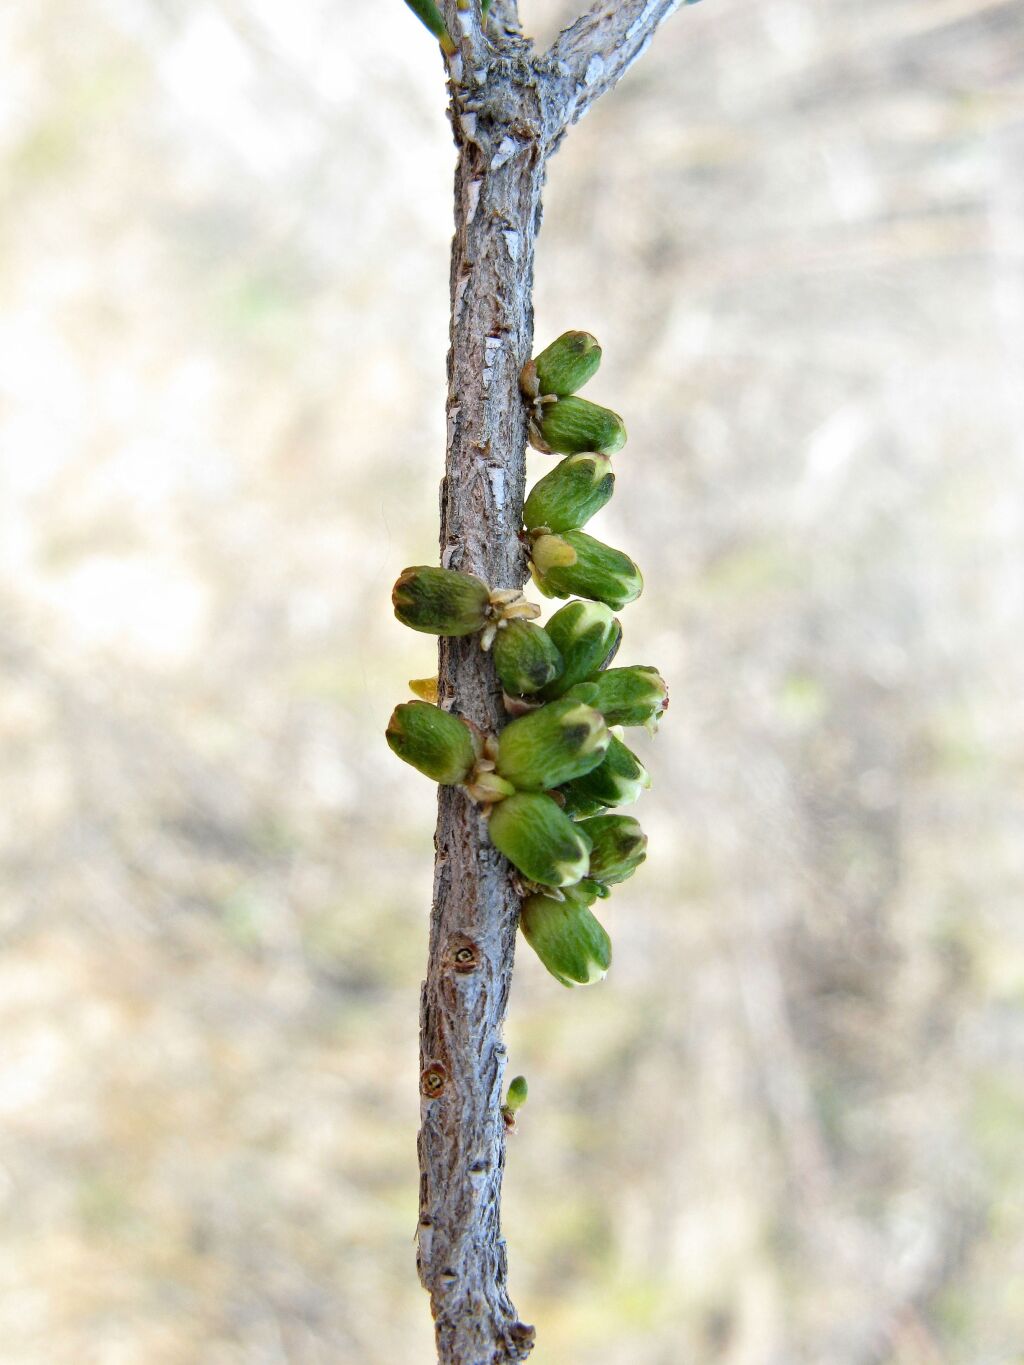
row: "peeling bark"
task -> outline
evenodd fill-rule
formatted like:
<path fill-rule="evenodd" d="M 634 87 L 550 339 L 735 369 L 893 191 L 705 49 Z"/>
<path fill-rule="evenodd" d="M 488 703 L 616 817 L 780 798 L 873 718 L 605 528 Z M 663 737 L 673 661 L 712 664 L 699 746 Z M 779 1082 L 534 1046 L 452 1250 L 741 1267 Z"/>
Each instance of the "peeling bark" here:
<path fill-rule="evenodd" d="M 533 269 L 546 164 L 569 124 L 618 79 L 679 0 L 629 0 L 599 7 L 564 32 L 550 52 L 537 58 L 519 34 L 515 0 L 496 0 L 486 35 L 477 9 L 459 11 L 456 0 L 443 0 L 446 23 L 461 45 L 450 65 L 450 117 L 458 151 L 455 179 L 446 472 L 441 488 L 441 564 L 474 573 L 495 588 L 522 586 L 528 570 L 519 537 L 525 482 L 526 413 L 518 390 L 518 373 L 531 354 Z M 518 905 L 507 862 L 491 847 L 480 811 L 459 788 L 440 787 L 434 891 L 427 974 L 421 994 L 421 1081 L 419 1273 L 430 1296 L 441 1365 L 495 1365 L 527 1358 L 535 1332 L 519 1320 L 506 1288 L 507 1261 L 500 1229 L 500 1201 L 506 1137 L 500 1111 L 506 1056 L 502 1033 L 513 964 Z M 490 657 L 473 637 L 440 640 L 439 703 L 495 734 L 507 720 Z"/>

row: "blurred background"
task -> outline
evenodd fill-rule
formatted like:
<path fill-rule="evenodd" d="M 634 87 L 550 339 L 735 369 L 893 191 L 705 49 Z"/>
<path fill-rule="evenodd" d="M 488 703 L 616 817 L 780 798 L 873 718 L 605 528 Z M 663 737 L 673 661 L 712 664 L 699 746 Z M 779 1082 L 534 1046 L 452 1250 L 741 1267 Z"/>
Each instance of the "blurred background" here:
<path fill-rule="evenodd" d="M 622 660 L 660 665 L 674 701 L 647 760 L 656 782 L 639 812 L 652 840 L 648 864 L 609 904 L 615 966 L 602 986 L 568 993 L 521 952 L 507 1033 L 512 1071 L 528 1075 L 532 1097 L 509 1149 L 505 1210 L 513 1299 L 538 1330 L 537 1365 L 1008 1365 L 1024 1355 L 1024 8 L 1008 0 L 710 0 L 671 19 L 646 57 L 569 138 L 551 168 L 537 278 L 537 341 L 585 327 L 606 347 L 592 396 L 622 411 L 631 430 L 615 499 L 594 530 L 639 558 L 649 586 L 628 617 Z M 434 559 L 443 428 L 452 156 L 437 49 L 398 0 L 5 0 L 0 16 L 0 1349 L 5 1365 L 416 1365 L 433 1359 L 428 1306 L 415 1278 L 418 989 L 425 960 L 434 805 L 430 785 L 387 753 L 381 731 L 407 680 L 433 671 L 433 644 L 393 622 L 389 587 L 403 565 Z M 573 11 L 555 0 L 522 1 L 527 25 L 548 39 Z"/>

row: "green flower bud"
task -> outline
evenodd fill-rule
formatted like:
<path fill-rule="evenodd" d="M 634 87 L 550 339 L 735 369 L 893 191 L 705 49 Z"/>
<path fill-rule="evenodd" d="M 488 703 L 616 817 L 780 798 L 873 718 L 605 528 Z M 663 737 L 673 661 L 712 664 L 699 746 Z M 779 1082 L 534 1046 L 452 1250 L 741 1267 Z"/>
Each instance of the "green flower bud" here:
<path fill-rule="evenodd" d="M 508 724 L 498 737 L 496 771 L 519 791 L 546 791 L 590 771 L 600 763 L 612 740 L 601 714 L 576 700 L 559 700 L 524 715 Z"/>
<path fill-rule="evenodd" d="M 622 418 L 612 410 L 571 395 L 540 406 L 531 424 L 531 444 L 545 453 L 559 453 L 567 455 L 588 452 L 614 454 L 626 444 L 627 434 Z"/>
<path fill-rule="evenodd" d="M 589 601 L 573 601 L 556 611 L 545 625 L 545 630 L 558 649 L 563 661 L 563 673 L 543 689 L 541 695 L 547 700 L 563 695 L 570 687 L 589 678 L 609 664 L 618 650 L 622 636 L 622 625 L 604 603 Z"/>
<path fill-rule="evenodd" d="M 619 883 L 629 878 L 646 858 L 647 838 L 638 822 L 633 817 L 618 815 L 602 815 L 581 822 L 579 828 L 584 830 L 592 842 L 589 879 L 606 885 Z"/>
<path fill-rule="evenodd" d="M 579 820 L 606 812 L 606 808 L 603 803 L 577 790 L 575 782 L 570 782 L 557 789 L 557 795 L 561 799 L 565 813 L 575 820 Z"/>
<path fill-rule="evenodd" d="M 563 334 L 529 362 L 524 370 L 521 382 L 525 393 L 532 399 L 540 395 L 566 396 L 574 393 L 591 379 L 599 367 L 602 353 L 599 344 L 591 334 L 580 331 L 570 331 Z"/>
<path fill-rule="evenodd" d="M 528 1087 L 525 1077 L 519 1075 L 510 1082 L 507 1092 L 504 1107 L 514 1113 L 524 1105 L 528 1096 Z"/>
<path fill-rule="evenodd" d="M 459 717 L 423 701 L 402 703 L 394 709 L 386 731 L 387 744 L 400 758 L 440 784 L 453 786 L 463 781 L 474 766 L 476 756 L 471 730 Z"/>
<path fill-rule="evenodd" d="M 562 902 L 543 895 L 534 895 L 524 901 L 520 915 L 520 927 L 524 936 L 549 972 L 564 986 L 589 984 L 604 978 L 611 963 L 611 945 L 608 935 L 582 898 L 578 898 L 570 892 Z"/>
<path fill-rule="evenodd" d="M 589 773 L 572 781 L 563 791 L 568 806 L 572 806 L 570 813 L 577 815 L 596 813 L 596 808 L 621 806 L 635 802 L 643 791 L 651 786 L 650 776 L 633 752 L 616 737 L 612 736 L 611 742 L 601 763 Z M 589 804 L 594 808 L 584 810 Z"/>
<path fill-rule="evenodd" d="M 571 886 L 587 874 L 589 862 L 589 841 L 563 812 L 552 798 L 542 794 L 526 792 L 513 795 L 493 806 L 489 820 L 489 834 L 492 843 L 526 878 L 539 884 L 556 887 Z"/>
<path fill-rule="evenodd" d="M 403 570 L 394 587 L 392 597 L 396 618 L 414 630 L 436 635 L 459 636 L 471 634 L 483 628 L 488 621 L 489 588 L 478 577 L 453 570 L 428 566 L 414 566 Z"/>
<path fill-rule="evenodd" d="M 656 669 L 650 666 L 628 666 L 609 669 L 596 675 L 590 681 L 574 686 L 568 694 L 601 711 L 608 725 L 643 726 L 653 731 L 669 703 L 666 683 Z"/>
<path fill-rule="evenodd" d="M 580 528 L 610 500 L 614 489 L 614 476 L 609 458 L 605 455 L 587 453 L 566 457 L 534 485 L 524 505 L 524 526 L 530 531 L 544 526 L 553 533 Z"/>
<path fill-rule="evenodd" d="M 641 596 L 643 581 L 639 568 L 628 556 L 577 530 L 570 530 L 557 537 L 541 537 L 540 544 L 549 539 L 564 541 L 576 554 L 575 562 L 568 564 L 552 564 L 543 568 L 534 561 L 534 578 L 538 587 L 549 596 L 562 597 L 578 596 L 602 602 L 617 610 Z"/>
<path fill-rule="evenodd" d="M 547 684 L 558 678 L 562 671 L 562 659 L 557 647 L 543 628 L 527 621 L 514 620 L 498 631 L 493 647 L 493 656 L 496 672 L 505 692 L 512 696 L 528 695 L 537 692 Z"/>

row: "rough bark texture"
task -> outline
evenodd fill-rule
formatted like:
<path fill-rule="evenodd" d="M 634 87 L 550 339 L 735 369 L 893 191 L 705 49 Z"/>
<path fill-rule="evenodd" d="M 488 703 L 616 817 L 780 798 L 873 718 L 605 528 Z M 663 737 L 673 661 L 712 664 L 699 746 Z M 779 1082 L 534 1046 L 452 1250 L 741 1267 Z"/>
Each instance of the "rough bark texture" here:
<path fill-rule="evenodd" d="M 533 264 L 546 162 L 568 125 L 617 80 L 679 0 L 641 0 L 600 7 L 563 33 L 550 53 L 536 59 L 519 34 L 515 0 L 495 0 L 487 35 L 481 31 L 478 10 L 458 11 L 455 0 L 444 0 L 446 23 L 462 44 L 451 64 L 451 120 L 458 152 L 455 180 L 455 232 L 452 250 L 447 459 L 441 491 L 441 563 L 477 574 L 493 587 L 519 587 L 527 575 L 526 556 L 519 541 L 525 477 L 526 414 L 518 389 L 518 374 L 531 353 Z M 519 1321 L 506 1289 L 507 1269 L 499 1215 L 506 1138 L 500 1109 L 505 1063 L 502 1029 L 511 979 L 518 908 L 507 862 L 490 846 L 480 810 L 457 788 L 439 788 L 435 878 L 428 967 L 421 998 L 421 1083 L 419 1271 L 435 1317 L 439 1360 L 445 1365 L 489 1365 L 525 1359 L 533 1346 L 533 1329 Z M 439 701 L 494 734 L 507 720 L 490 658 L 473 637 L 440 642 Z"/>

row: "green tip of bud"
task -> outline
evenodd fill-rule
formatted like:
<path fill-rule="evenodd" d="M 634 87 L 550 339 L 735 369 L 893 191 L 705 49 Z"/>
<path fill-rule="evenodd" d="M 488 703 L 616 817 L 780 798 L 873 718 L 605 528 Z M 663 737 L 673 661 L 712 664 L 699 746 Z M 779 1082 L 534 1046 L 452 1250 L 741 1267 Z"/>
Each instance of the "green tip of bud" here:
<path fill-rule="evenodd" d="M 493 807 L 488 826 L 491 842 L 527 879 L 542 885 L 556 887 L 570 887 L 586 875 L 589 863 L 589 841 L 563 812 L 552 798 L 541 794 L 526 792 L 511 796 Z"/>
<path fill-rule="evenodd" d="M 395 615 L 403 624 L 415 630 L 436 635 L 459 636 L 471 634 L 482 629 L 487 622 L 490 590 L 478 577 L 458 571 L 430 566 L 414 566 L 404 570 L 396 582 L 392 594 Z"/>
<path fill-rule="evenodd" d="M 602 353 L 596 338 L 584 331 L 565 332 L 532 360 L 539 395 L 556 395 L 561 397 L 573 394 L 593 377 L 599 367 Z"/>
<path fill-rule="evenodd" d="M 525 1077 L 520 1075 L 514 1078 L 510 1083 L 508 1088 L 504 1107 L 514 1114 L 518 1110 L 524 1105 L 528 1097 L 528 1086 Z"/>
<path fill-rule="evenodd" d="M 617 653 L 622 637 L 622 625 L 605 603 L 593 601 L 573 601 L 562 607 L 552 615 L 544 628 L 562 655 L 563 669 L 561 675 L 544 689 L 541 695 L 547 700 L 563 695 L 570 688 L 608 666 Z"/>
<path fill-rule="evenodd" d="M 462 782 L 473 768 L 476 756 L 471 732 L 463 720 L 424 701 L 416 701 L 401 704 L 395 708 L 386 731 L 387 743 L 396 755 L 441 785 L 455 785 Z"/>
<path fill-rule="evenodd" d="M 651 780 L 647 771 L 633 752 L 614 735 L 602 762 L 589 773 L 574 780 L 563 789 L 567 810 L 573 815 L 594 814 L 601 808 L 621 806 L 634 803 L 643 791 L 650 788 Z"/>
<path fill-rule="evenodd" d="M 580 827 L 592 841 L 589 879 L 606 886 L 622 882 L 629 878 L 646 858 L 647 838 L 638 822 L 633 817 L 618 815 L 601 815 L 581 822 Z"/>
<path fill-rule="evenodd" d="M 520 927 L 524 936 L 549 972 L 562 984 L 568 987 L 589 984 L 600 980 L 606 975 L 611 963 L 611 944 L 607 934 L 584 900 L 570 891 L 561 902 L 544 895 L 530 896 L 523 904 L 520 916 Z"/>
<path fill-rule="evenodd" d="M 580 528 L 608 503 L 613 494 L 615 477 L 608 456 L 599 454 L 585 453 L 566 457 L 534 485 L 524 505 L 524 525 L 530 532 L 542 527 L 554 533 Z"/>
<path fill-rule="evenodd" d="M 560 653 L 544 628 L 523 620 L 512 620 L 497 633 L 493 648 L 493 656 L 496 672 L 505 692 L 511 696 L 522 696 L 534 694 L 559 677 L 563 667 Z"/>
<path fill-rule="evenodd" d="M 543 567 L 533 558 L 534 578 L 539 588 L 549 596 L 562 597 L 578 596 L 602 602 L 616 611 L 639 597 L 643 588 L 643 580 L 638 566 L 625 554 L 608 546 L 579 530 L 570 530 L 557 537 L 541 537 L 538 545 L 549 539 L 556 539 L 565 543 L 576 553 L 576 560 L 570 564 L 553 564 Z"/>
<path fill-rule="evenodd" d="M 564 699 L 544 706 L 512 721 L 498 736 L 496 771 L 519 791 L 546 791 L 590 771 L 602 761 L 612 739 L 600 713 L 574 699 Z"/>
<path fill-rule="evenodd" d="M 560 453 L 566 455 L 589 452 L 611 455 L 620 450 L 626 444 L 627 434 L 621 417 L 611 410 L 574 396 L 569 396 L 541 406 L 536 414 L 531 432 L 531 443 L 537 448 L 548 453 Z"/>
<path fill-rule="evenodd" d="M 656 668 L 649 666 L 628 666 L 609 669 L 572 688 L 568 694 L 599 710 L 609 725 L 642 726 L 654 731 L 668 704 L 667 685 Z"/>

